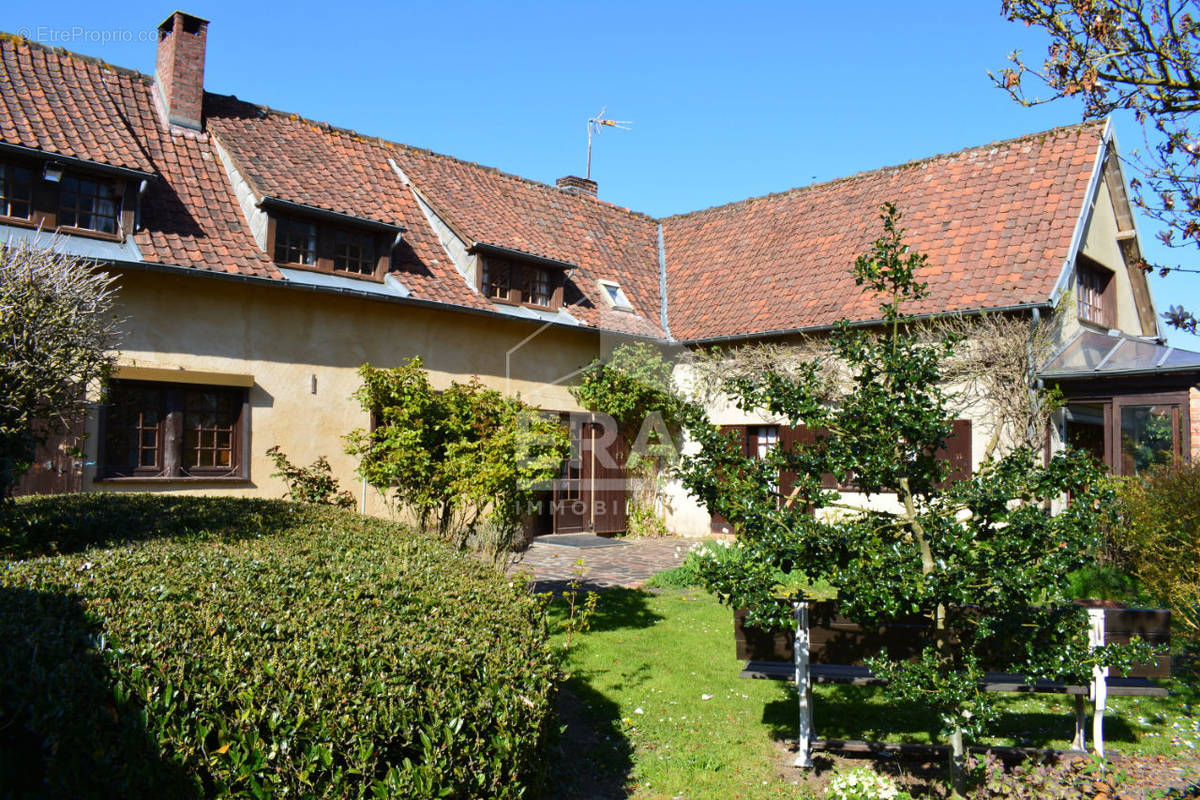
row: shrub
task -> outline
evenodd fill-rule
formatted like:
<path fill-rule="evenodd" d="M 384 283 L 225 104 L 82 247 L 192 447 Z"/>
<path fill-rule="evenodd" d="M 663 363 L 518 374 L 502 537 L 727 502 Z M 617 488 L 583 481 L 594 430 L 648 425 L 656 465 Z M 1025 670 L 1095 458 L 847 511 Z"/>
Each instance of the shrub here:
<path fill-rule="evenodd" d="M 395 525 L 325 507 L 258 501 L 88 495 L 21 502 L 25 544 L 60 540 L 62 519 L 87 519 L 96 532 L 150 519 L 149 508 L 186 522 L 158 524 L 163 537 L 5 563 L 0 577 L 0 751 L 22 760 L 27 784 L 0 786 L 0 795 L 20 797 L 518 797 L 534 779 L 552 705 L 555 670 L 540 601 L 478 561 Z M 207 511 L 215 512 L 212 530 L 191 528 Z M 241 518 L 245 531 L 227 523 Z"/>
<path fill-rule="evenodd" d="M 115 361 L 115 349 L 119 336 L 119 321 L 112 312 L 114 296 L 113 279 L 82 258 L 28 245 L 0 242 L 0 341 L 4 341 L 4 358 L 0 360 L 0 504 L 8 500 L 19 478 L 27 471 L 35 456 L 35 448 L 46 435 L 66 431 L 84 413 L 87 385 L 107 375 Z"/>
<path fill-rule="evenodd" d="M 1113 601 L 1135 606 L 1145 602 L 1136 579 L 1123 570 L 1111 566 L 1089 565 L 1068 574 L 1068 596 L 1060 599 Z"/>
<path fill-rule="evenodd" d="M 882 652 L 866 664 L 887 683 L 883 692 L 892 700 L 916 701 L 938 712 L 951 754 L 951 789 L 961 794 L 965 783 L 964 759 L 967 737 L 978 736 L 991 716 L 991 700 L 979 688 L 985 667 L 1027 676 L 1075 679 L 1088 673 L 1095 658 L 1113 659 L 1113 650 L 1089 651 L 1084 610 L 1062 603 L 1031 616 L 1026 607 L 1039 596 L 1058 597 L 1067 592 L 1066 574 L 1092 561 L 1099 523 L 1113 506 L 1111 486 L 1086 454 L 1061 453 L 1047 460 L 1029 446 L 984 459 L 969 478 L 954 480 L 941 453 L 953 431 L 954 407 L 946 382 L 960 336 L 952 330 L 927 339 L 906 310 L 927 297 L 927 287 L 916 279 L 927 259 L 905 245 L 898 208 L 885 202 L 881 216 L 884 233 L 853 265 L 854 280 L 878 300 L 881 325 L 873 332 L 842 322 L 831 334 L 832 358 L 787 371 L 732 375 L 722 387 L 731 405 L 812 433 L 772 447 L 761 458 L 697 413 L 688 418 L 688 434 L 698 448 L 679 467 L 685 488 L 737 528 L 744 559 L 705 577 L 706 586 L 727 603 L 748 609 L 747 623 L 767 628 L 791 624 L 791 609 L 775 600 L 782 585 L 777 573 L 797 576 L 796 583 L 824 581 L 838 589 L 840 611 L 856 623 L 876 627 L 913 613 L 928 618 L 932 630 L 913 662 L 897 660 Z M 865 495 L 895 498 L 884 504 L 847 502 L 825 486 L 825 474 Z M 1074 500 L 1057 514 L 1050 513 L 1064 493 Z M 789 492 L 782 489 L 782 475 L 791 475 Z M 829 386 L 842 387 L 831 402 Z"/>
<path fill-rule="evenodd" d="M 288 486 L 286 497 L 299 502 L 314 504 L 334 505 L 340 508 L 351 508 L 354 504 L 354 498 L 348 491 L 340 490 L 339 483 L 332 473 L 331 468 L 326 457 L 322 455 L 309 467 L 294 466 L 278 446 L 274 446 L 266 451 L 266 455 L 271 458 L 277 470 L 271 477 L 282 477 Z"/>
<path fill-rule="evenodd" d="M 417 356 L 390 370 L 363 365 L 358 371 L 364 382 L 355 396 L 378 424 L 371 430 L 358 429 L 347 435 L 347 452 L 362 457 L 358 473 L 400 507 L 412 512 L 422 525 L 459 548 L 470 547 L 499 563 L 513 548 L 525 511 L 533 506 L 538 491 L 556 476 L 569 449 L 566 433 L 558 423 L 527 404 L 485 387 L 476 379 L 464 384 L 454 382 L 442 392 L 434 390 Z"/>
<path fill-rule="evenodd" d="M 694 544 L 681 563 L 676 567 L 659 572 L 646 581 L 645 586 L 653 588 L 688 588 L 702 586 L 703 582 L 700 570 L 700 563 L 705 554 L 713 547 L 720 547 L 722 543 L 708 542 Z"/>
<path fill-rule="evenodd" d="M 1123 527 L 1121 550 L 1131 570 L 1146 592 L 1169 604 L 1175 620 L 1192 639 L 1200 638 L 1200 464 L 1156 471 L 1145 477 L 1127 480 L 1119 489 L 1120 509 Z"/>

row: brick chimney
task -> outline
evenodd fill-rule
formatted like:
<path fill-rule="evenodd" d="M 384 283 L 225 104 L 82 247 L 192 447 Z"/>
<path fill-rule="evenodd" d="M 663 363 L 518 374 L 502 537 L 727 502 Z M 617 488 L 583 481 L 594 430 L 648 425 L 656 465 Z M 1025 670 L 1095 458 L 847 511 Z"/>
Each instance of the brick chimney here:
<path fill-rule="evenodd" d="M 581 194 L 585 194 L 593 196 L 597 196 L 597 192 L 598 186 L 596 182 L 587 178 L 575 176 L 566 176 L 557 179 L 556 183 L 557 187 L 564 191 Z"/>
<path fill-rule="evenodd" d="M 201 130 L 203 125 L 202 115 L 206 38 L 208 21 L 192 15 L 177 11 L 159 25 L 155 80 L 170 125 Z"/>

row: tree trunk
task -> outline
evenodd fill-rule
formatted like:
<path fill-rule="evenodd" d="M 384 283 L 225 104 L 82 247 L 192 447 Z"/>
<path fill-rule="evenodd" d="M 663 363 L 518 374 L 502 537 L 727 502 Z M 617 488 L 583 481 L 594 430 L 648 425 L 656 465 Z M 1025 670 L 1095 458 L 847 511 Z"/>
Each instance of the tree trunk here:
<path fill-rule="evenodd" d="M 951 753 L 950 758 L 950 780 L 952 797 L 962 797 L 966 790 L 966 768 L 964 738 L 962 728 L 956 723 L 950 738 Z"/>

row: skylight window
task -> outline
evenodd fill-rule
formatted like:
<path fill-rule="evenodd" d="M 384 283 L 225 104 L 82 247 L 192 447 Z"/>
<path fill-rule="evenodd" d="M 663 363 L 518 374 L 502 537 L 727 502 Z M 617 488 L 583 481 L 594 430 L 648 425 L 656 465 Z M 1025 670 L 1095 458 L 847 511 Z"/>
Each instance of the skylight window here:
<path fill-rule="evenodd" d="M 606 280 L 599 280 L 598 283 L 603 292 L 605 299 L 615 308 L 621 310 L 632 311 L 633 309 L 627 297 L 618 283 Z"/>

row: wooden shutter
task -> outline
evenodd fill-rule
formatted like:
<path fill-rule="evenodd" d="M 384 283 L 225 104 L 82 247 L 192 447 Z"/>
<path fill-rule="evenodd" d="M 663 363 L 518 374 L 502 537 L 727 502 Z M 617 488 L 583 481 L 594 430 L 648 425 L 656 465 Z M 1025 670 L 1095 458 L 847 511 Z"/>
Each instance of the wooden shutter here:
<path fill-rule="evenodd" d="M 952 432 L 945 442 L 945 446 L 937 451 L 936 456 L 937 460 L 945 460 L 949 462 L 949 468 L 946 479 L 938 484 L 938 488 L 946 488 L 951 483 L 969 478 L 972 474 L 972 450 L 971 421 L 963 419 L 953 421 Z"/>
<path fill-rule="evenodd" d="M 808 431 L 802 426 L 798 428 L 784 425 L 779 425 L 779 446 L 785 452 L 791 452 L 799 442 L 805 442 L 804 435 Z M 797 476 L 794 471 L 782 470 L 778 480 L 779 492 L 784 502 L 794 489 Z"/>
<path fill-rule="evenodd" d="M 734 432 L 737 436 L 738 440 L 741 444 L 743 454 L 747 453 L 748 441 L 748 426 L 744 425 L 725 425 L 720 427 L 721 432 Z M 732 525 L 720 514 L 710 513 L 710 532 L 717 533 L 732 533 Z"/>

